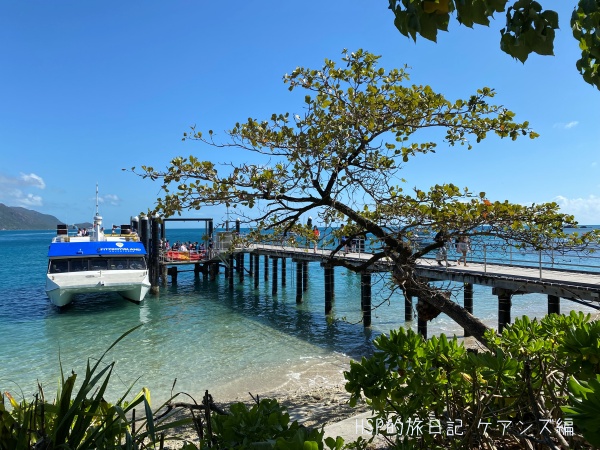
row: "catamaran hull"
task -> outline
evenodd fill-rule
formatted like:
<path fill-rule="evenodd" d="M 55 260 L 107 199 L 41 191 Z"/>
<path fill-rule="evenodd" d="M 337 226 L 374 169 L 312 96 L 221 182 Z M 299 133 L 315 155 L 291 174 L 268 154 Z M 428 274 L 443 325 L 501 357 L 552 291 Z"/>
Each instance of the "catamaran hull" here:
<path fill-rule="evenodd" d="M 137 303 L 142 302 L 150 288 L 150 284 L 147 271 L 121 271 L 117 274 L 102 272 L 84 272 L 60 274 L 48 274 L 46 284 L 46 293 L 53 304 L 60 307 L 67 305 L 72 301 L 74 295 L 79 294 L 102 293 L 115 292 L 127 299 Z"/>

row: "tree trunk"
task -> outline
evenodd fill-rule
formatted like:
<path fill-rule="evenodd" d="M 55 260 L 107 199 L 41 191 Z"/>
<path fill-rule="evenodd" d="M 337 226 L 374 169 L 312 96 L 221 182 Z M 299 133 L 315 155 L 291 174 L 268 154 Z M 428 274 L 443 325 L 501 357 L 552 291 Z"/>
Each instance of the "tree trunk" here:
<path fill-rule="evenodd" d="M 484 323 L 470 313 L 456 302 L 451 300 L 448 292 L 437 289 L 431 286 L 426 282 L 420 280 L 416 277 L 411 269 L 410 265 L 396 266 L 394 273 L 394 280 L 405 293 L 408 292 L 418 297 L 420 302 L 424 302 L 448 316 L 485 346 L 487 347 L 488 343 L 484 336 L 485 332 L 489 329 Z M 430 315 L 435 318 L 435 313 Z"/>
<path fill-rule="evenodd" d="M 484 336 L 485 333 L 489 328 L 482 322 L 457 303 L 451 300 L 441 292 L 432 292 L 430 296 L 419 297 L 419 301 L 423 300 L 451 318 L 480 342 L 487 347 L 487 341 Z"/>

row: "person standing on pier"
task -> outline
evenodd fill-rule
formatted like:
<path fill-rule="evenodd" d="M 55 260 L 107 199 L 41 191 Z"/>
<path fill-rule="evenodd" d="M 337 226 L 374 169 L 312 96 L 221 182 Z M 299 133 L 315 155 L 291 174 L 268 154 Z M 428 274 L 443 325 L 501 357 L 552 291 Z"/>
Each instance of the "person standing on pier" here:
<path fill-rule="evenodd" d="M 316 253 L 318 247 L 318 243 L 320 236 L 320 232 L 317 227 L 316 224 L 313 228 L 314 244 L 314 252 Z"/>
<path fill-rule="evenodd" d="M 348 237 L 344 235 L 344 236 L 341 237 L 341 241 L 340 241 L 343 249 L 343 253 L 345 257 L 349 249 L 349 242 Z"/>
<path fill-rule="evenodd" d="M 461 236 L 457 245 L 457 248 L 458 252 L 462 254 L 457 261 L 457 264 L 460 265 L 461 258 L 462 259 L 464 259 L 464 265 L 466 268 L 467 264 L 467 252 L 470 250 L 469 239 L 467 236 Z"/>
<path fill-rule="evenodd" d="M 442 261 L 446 261 L 446 265 L 448 266 L 447 257 L 447 249 L 446 244 L 448 240 L 448 236 L 446 235 L 445 231 L 441 230 L 435 235 L 434 240 L 436 243 L 440 243 L 443 245 L 439 249 L 436 255 L 436 260 L 439 266 L 443 265 Z"/>

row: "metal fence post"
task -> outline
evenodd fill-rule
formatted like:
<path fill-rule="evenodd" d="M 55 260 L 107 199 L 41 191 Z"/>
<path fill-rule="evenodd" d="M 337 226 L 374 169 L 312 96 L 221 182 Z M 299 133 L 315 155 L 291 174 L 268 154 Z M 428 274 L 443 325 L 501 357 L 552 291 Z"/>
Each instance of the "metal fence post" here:
<path fill-rule="evenodd" d="M 487 245 L 485 244 L 483 245 L 484 259 L 484 273 L 487 273 Z"/>

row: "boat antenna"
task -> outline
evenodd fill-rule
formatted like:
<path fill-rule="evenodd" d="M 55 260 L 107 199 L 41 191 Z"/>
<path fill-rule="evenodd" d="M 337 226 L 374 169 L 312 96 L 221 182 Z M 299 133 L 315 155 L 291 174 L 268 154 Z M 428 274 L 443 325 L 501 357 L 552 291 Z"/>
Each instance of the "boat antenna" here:
<path fill-rule="evenodd" d="M 94 229 L 96 233 L 96 240 L 99 237 L 102 229 L 102 218 L 99 213 L 98 208 L 99 203 L 98 190 L 98 183 L 96 183 L 96 213 L 94 217 Z"/>

